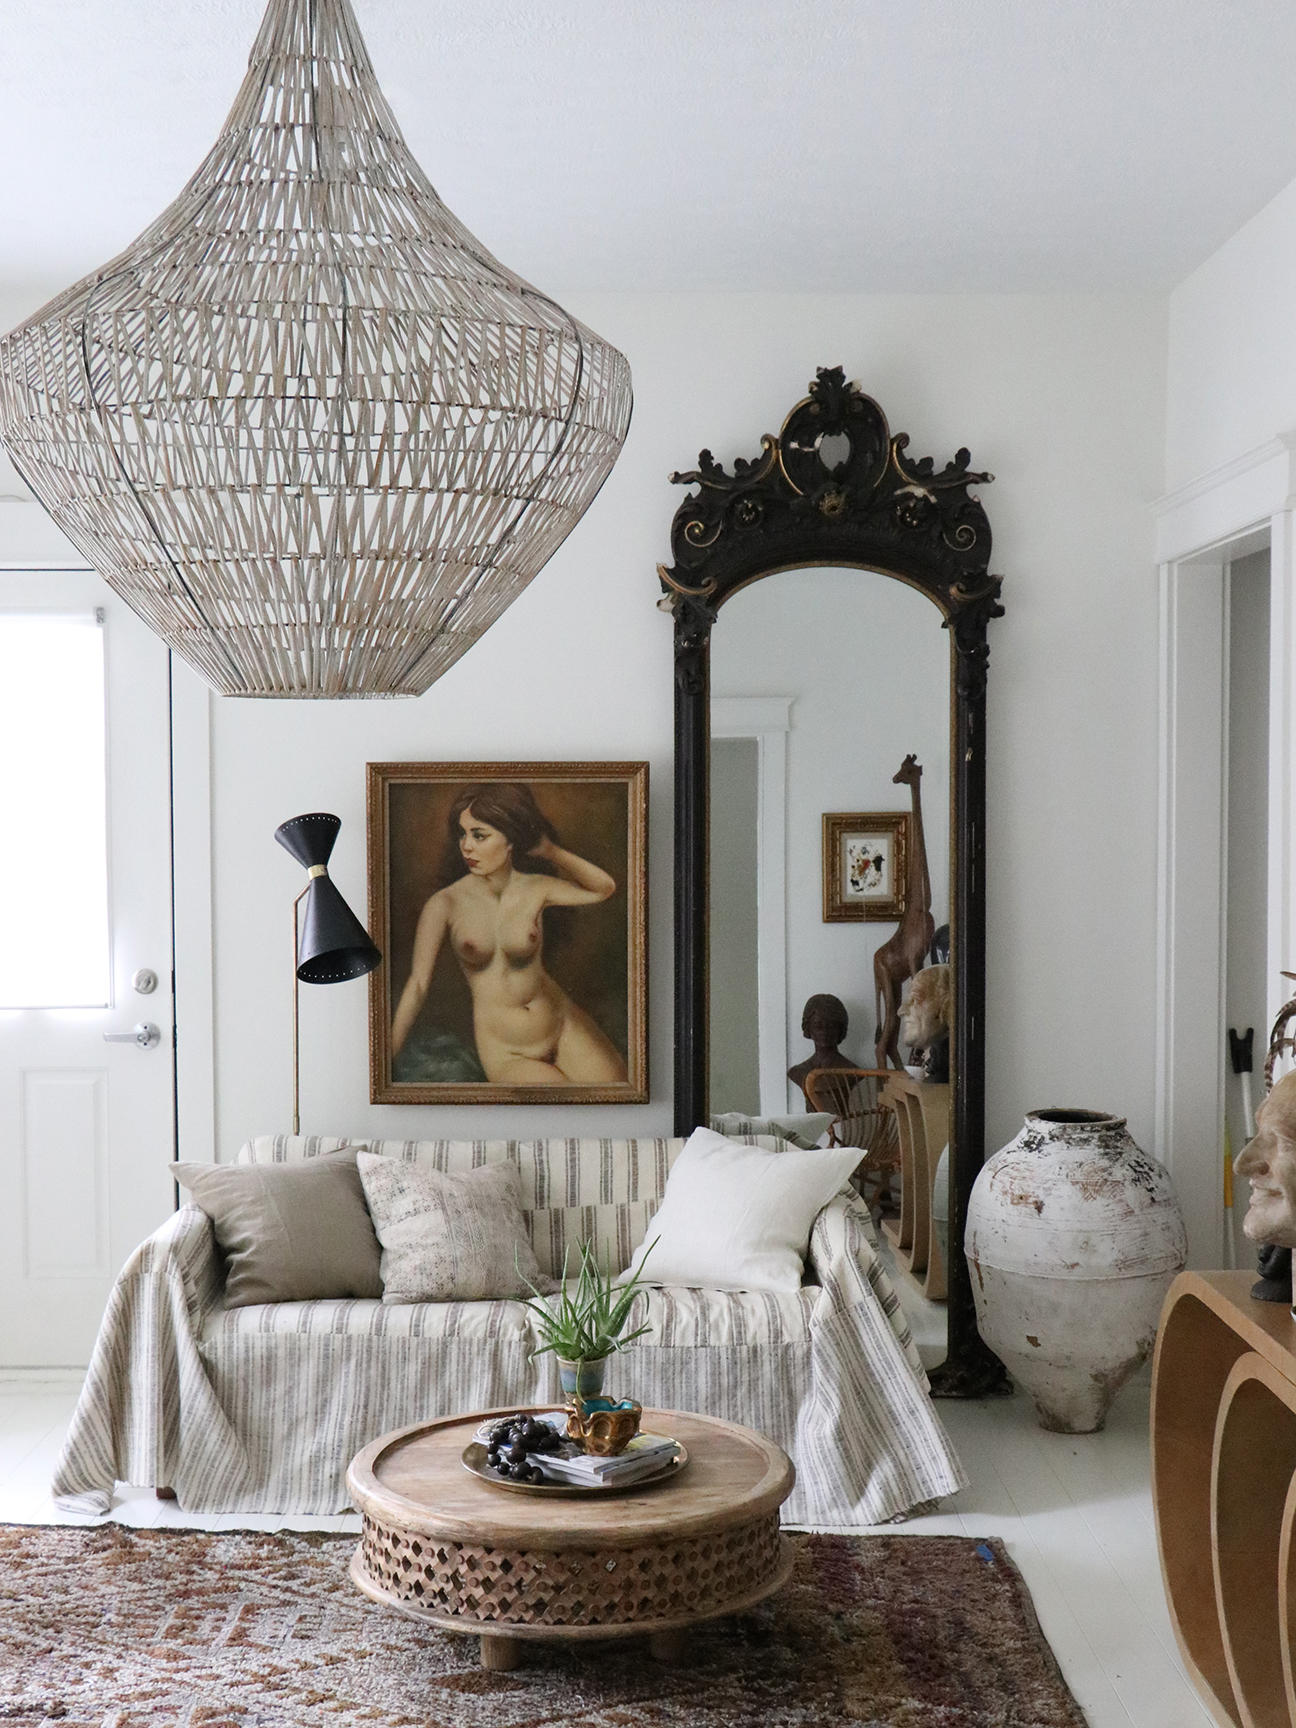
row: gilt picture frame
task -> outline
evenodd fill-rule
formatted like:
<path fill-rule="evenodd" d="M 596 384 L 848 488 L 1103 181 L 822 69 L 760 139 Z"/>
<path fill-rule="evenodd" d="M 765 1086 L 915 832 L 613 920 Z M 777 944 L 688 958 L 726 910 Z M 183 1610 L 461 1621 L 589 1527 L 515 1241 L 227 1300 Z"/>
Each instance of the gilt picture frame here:
<path fill-rule="evenodd" d="M 648 1101 L 646 948 L 648 763 L 644 762 L 369 763 L 366 768 L 370 931 L 385 957 L 369 978 L 370 1101 L 385 1104 L 639 1103 Z"/>
<path fill-rule="evenodd" d="M 910 812 L 904 811 L 829 813 L 823 814 L 823 922 L 894 922 L 903 917 L 909 840 Z"/>

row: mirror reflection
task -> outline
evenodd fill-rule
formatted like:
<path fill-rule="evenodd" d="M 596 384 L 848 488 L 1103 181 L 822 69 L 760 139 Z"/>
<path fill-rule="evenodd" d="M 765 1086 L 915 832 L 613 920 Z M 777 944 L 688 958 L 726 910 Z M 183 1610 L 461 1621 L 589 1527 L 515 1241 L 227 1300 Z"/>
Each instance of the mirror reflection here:
<path fill-rule="evenodd" d="M 937 609 L 924 595 L 895 578 L 860 569 L 814 568 L 782 572 L 751 583 L 724 603 L 711 639 L 710 898 L 710 1110 L 765 1117 L 823 1110 L 834 1139 L 862 1147 L 859 1181 L 900 1263 L 926 1298 L 944 1294 L 933 1213 L 942 1211 L 936 1169 L 948 1139 L 948 930 L 950 915 L 950 642 Z M 923 1166 L 901 1172 L 902 1150 Z"/>

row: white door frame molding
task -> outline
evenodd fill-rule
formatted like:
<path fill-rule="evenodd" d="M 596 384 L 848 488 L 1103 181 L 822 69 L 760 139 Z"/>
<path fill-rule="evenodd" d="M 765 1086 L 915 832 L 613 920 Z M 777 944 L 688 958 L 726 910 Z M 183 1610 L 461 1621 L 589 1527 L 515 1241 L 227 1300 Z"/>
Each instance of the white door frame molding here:
<path fill-rule="evenodd" d="M 787 736 L 793 697 L 712 697 L 710 707 L 712 738 L 749 738 L 757 740 L 759 790 L 757 856 L 758 932 L 758 1039 L 761 1112 L 765 1115 L 782 1115 L 788 1107 L 787 920 L 786 865 Z"/>
<path fill-rule="evenodd" d="M 1203 1268 L 1223 1264 L 1222 1156 L 1224 1097 L 1223 1067 L 1226 906 L 1227 621 L 1228 563 L 1214 555 L 1162 564 L 1160 586 L 1160 677 L 1155 1154 L 1172 1173 L 1188 1227 L 1190 1263 Z"/>
<path fill-rule="evenodd" d="M 174 876 L 174 940 L 176 1039 L 176 1113 L 178 1157 L 189 1162 L 215 1161 L 218 1155 L 215 1073 L 211 736 L 212 691 L 198 675 L 172 653 L 171 666 L 172 857 Z"/>
<path fill-rule="evenodd" d="M 1171 1169 L 1188 1219 L 1191 1263 L 1201 1266 L 1224 1265 L 1221 1163 L 1224 1119 L 1227 764 L 1228 568 L 1232 561 L 1267 546 L 1270 550 L 1268 997 L 1270 1020 L 1286 997 L 1280 971 L 1296 965 L 1296 432 L 1287 433 L 1179 489 L 1155 505 L 1160 584 L 1160 722 L 1158 832 L 1156 1155 Z"/>
<path fill-rule="evenodd" d="M 1280 973 L 1296 969 L 1296 488 L 1295 484 L 1270 522 L 1270 633 L 1267 1001 L 1270 1026 L 1292 990 Z"/>

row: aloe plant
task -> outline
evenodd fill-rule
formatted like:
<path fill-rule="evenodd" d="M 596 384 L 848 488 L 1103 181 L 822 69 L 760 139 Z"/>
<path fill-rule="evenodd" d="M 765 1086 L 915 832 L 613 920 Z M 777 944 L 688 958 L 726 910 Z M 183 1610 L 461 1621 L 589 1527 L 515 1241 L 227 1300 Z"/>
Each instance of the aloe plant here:
<path fill-rule="evenodd" d="M 609 1256 L 600 1270 L 592 1241 L 580 1247 L 580 1269 L 574 1292 L 568 1294 L 567 1275 L 570 1247 L 564 1256 L 562 1288 L 555 1298 L 546 1298 L 527 1280 L 537 1299 L 525 1304 L 533 1314 L 542 1342 L 533 1355 L 553 1352 L 562 1360 L 578 1363 L 599 1361 L 651 1329 L 646 1324 L 622 1339 L 621 1335 L 632 1304 L 642 1285 L 639 1273 L 626 1285 L 614 1285 Z M 641 1260 L 640 1271 L 657 1244 L 656 1238 Z"/>

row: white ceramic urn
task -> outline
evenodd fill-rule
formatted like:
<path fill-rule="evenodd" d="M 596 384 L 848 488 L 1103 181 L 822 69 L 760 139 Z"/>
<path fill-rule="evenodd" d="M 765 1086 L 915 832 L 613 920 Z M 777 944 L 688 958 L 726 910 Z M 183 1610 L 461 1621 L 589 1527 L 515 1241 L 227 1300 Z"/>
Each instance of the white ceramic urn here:
<path fill-rule="evenodd" d="M 1179 1206 L 1166 1168 L 1137 1148 L 1122 1119 L 1087 1110 L 1048 1108 L 1030 1113 L 1020 1134 L 983 1166 L 970 1196 L 965 1243 L 981 1335 L 1033 1399 L 1044 1429 L 1084 1434 L 1101 1428 L 1118 1389 L 1151 1352 L 1165 1293 L 1186 1259 L 1186 1234 Z"/>

